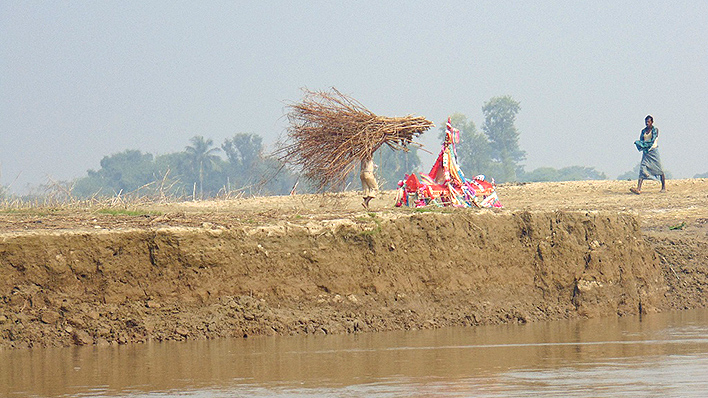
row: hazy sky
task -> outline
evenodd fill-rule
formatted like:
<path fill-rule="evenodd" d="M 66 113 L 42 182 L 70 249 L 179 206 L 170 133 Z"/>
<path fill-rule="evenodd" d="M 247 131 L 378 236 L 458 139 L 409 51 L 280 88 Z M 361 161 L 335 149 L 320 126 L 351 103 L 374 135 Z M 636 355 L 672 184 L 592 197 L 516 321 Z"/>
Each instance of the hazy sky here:
<path fill-rule="evenodd" d="M 592 166 L 613 178 L 633 168 L 641 158 L 634 146 L 646 114 L 652 114 L 661 132 L 660 144 L 663 166 L 677 179 L 708 172 L 704 118 L 708 113 L 708 1 L 531 1 L 527 2 L 365 1 L 18 1 L 0 1 L 0 183 L 17 192 L 32 184 L 83 177 L 88 169 L 99 169 L 101 157 L 133 148 L 158 155 L 183 150 L 192 136 L 203 135 L 218 144 L 238 133 L 257 133 L 270 145 L 284 132 L 286 104 L 302 99 L 301 87 L 323 91 L 332 86 L 360 101 L 373 112 L 387 116 L 421 115 L 440 126 L 454 112 L 464 113 L 481 128 L 483 103 L 494 96 L 509 95 L 522 104 L 517 119 L 521 148 L 527 152 L 526 171 L 539 167 Z M 423 135 L 422 142 L 434 153 L 438 150 L 437 128 Z M 433 158 L 422 157 L 426 168 Z"/>

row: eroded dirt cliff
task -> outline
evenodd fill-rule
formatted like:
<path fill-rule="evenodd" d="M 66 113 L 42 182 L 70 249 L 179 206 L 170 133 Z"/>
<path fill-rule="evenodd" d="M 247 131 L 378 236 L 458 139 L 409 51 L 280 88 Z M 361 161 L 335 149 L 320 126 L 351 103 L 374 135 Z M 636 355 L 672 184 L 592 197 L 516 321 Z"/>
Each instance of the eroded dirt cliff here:
<path fill-rule="evenodd" d="M 705 306 L 708 281 L 708 237 L 702 207 L 648 208 L 660 216 L 650 219 L 631 209 L 631 201 L 651 200 L 610 191 L 607 210 L 584 209 L 586 203 L 572 198 L 583 185 L 546 185 L 544 193 L 553 209 L 534 208 L 535 201 L 523 202 L 538 185 L 499 187 L 506 209 L 499 212 L 484 210 L 439 210 L 420 212 L 407 209 L 380 210 L 372 213 L 345 210 L 357 206 L 355 194 L 334 199 L 273 198 L 274 205 L 261 201 L 257 211 L 242 204 L 237 211 L 222 203 L 200 203 L 138 215 L 108 215 L 98 212 L 60 211 L 50 214 L 8 212 L 1 217 L 0 252 L 0 348 L 66 345 L 121 344 L 134 342 L 282 334 L 346 333 L 560 319 L 572 317 L 612 316 Z M 552 202 L 554 189 L 571 198 L 564 206 Z M 684 196 L 699 203 L 706 191 Z M 598 186 L 589 184 L 589 191 L 598 191 Z"/>
<path fill-rule="evenodd" d="M 95 232 L 24 233 L 5 237 L 0 245 L 2 309 L 0 340 L 6 346 L 126 343 L 139 341 L 281 333 L 328 333 L 418 328 L 618 314 L 633 314 L 660 308 L 665 286 L 657 258 L 644 244 L 636 219 L 630 215 L 572 212 L 493 214 L 458 212 L 414 214 L 385 221 L 372 214 L 337 226 L 265 228 L 195 228 L 175 227 Z"/>

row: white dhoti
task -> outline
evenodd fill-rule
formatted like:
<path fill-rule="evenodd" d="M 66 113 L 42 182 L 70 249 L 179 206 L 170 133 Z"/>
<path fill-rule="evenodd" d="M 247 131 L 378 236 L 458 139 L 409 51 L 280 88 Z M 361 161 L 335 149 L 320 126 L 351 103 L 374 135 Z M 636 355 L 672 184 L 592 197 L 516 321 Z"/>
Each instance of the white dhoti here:
<path fill-rule="evenodd" d="M 378 190 L 378 186 L 374 174 L 374 164 L 372 159 L 364 159 L 361 163 L 360 174 L 360 178 L 362 183 L 363 197 L 368 198 L 372 198 L 376 196 L 376 191 Z"/>
<path fill-rule="evenodd" d="M 378 186 L 373 172 L 369 172 L 363 171 L 365 172 L 361 172 L 360 177 L 362 183 L 363 197 L 371 197 L 371 198 L 375 197 L 378 189 Z"/>

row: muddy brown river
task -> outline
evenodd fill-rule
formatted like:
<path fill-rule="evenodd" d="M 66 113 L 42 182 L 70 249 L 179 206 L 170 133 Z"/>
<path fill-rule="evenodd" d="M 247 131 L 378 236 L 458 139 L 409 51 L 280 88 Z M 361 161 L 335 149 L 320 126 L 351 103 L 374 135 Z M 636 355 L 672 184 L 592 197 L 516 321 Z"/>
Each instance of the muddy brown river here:
<path fill-rule="evenodd" d="M 708 309 L 628 317 L 430 330 L 327 336 L 266 337 L 204 341 L 137 344 L 128 346 L 9 350 L 0 351 L 0 397 L 74 397 L 300 397 L 307 396 L 352 397 L 439 397 L 560 396 L 583 397 L 611 396 L 708 397 Z"/>

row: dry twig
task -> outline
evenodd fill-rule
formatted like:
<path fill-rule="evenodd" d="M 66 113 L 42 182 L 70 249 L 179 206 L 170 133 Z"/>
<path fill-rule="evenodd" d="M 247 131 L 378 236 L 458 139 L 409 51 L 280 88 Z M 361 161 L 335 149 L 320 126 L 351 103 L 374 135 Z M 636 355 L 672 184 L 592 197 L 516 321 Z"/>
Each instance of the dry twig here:
<path fill-rule="evenodd" d="M 432 122 L 418 116 L 390 117 L 379 116 L 366 109 L 362 104 L 332 88 L 331 92 L 315 92 L 304 90 L 305 94 L 302 102 L 289 106 L 290 110 L 287 116 L 290 123 L 288 131 L 288 143 L 280 147 L 275 154 L 280 161 L 300 166 L 305 177 L 314 182 L 314 186 L 321 192 L 331 188 L 344 186 L 347 175 L 354 170 L 358 163 L 367 157 L 371 157 L 375 151 L 385 144 L 394 149 L 407 150 L 407 146 L 413 144 L 413 138 L 421 134 L 433 126 Z"/>

